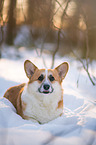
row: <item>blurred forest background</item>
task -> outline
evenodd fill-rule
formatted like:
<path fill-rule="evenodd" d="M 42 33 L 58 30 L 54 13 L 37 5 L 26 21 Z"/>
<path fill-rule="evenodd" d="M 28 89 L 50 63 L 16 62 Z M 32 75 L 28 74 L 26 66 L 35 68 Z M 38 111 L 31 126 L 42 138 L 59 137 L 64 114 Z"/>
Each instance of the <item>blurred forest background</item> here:
<path fill-rule="evenodd" d="M 55 57 L 56 52 L 57 53 L 61 56 L 63 56 L 67 54 L 74 55 L 82 64 L 84 68 L 88 74 L 89 78 L 92 79 L 88 70 L 89 61 L 96 60 L 96 0 L 0 0 L 0 57 L 2 57 L 2 52 L 3 46 L 4 44 L 14 46 L 15 46 L 17 50 L 19 47 L 24 46 L 31 49 L 39 48 L 42 55 L 42 51 L 47 50 L 53 55 L 53 61 Z M 84 59 L 87 61 L 82 61 L 82 59 Z M 50 44 L 52 45 L 47 45 Z"/>

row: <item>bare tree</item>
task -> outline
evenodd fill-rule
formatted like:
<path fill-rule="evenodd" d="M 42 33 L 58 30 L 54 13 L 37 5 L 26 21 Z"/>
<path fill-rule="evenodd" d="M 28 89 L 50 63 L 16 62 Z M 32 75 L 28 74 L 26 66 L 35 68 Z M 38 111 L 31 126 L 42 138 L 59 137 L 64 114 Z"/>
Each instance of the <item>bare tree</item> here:
<path fill-rule="evenodd" d="M 60 8 L 64 10 L 63 11 L 61 18 L 60 27 L 59 28 L 54 25 L 54 22 L 53 25 L 56 29 L 57 27 L 58 32 L 57 39 L 57 46 L 55 50 L 52 55 L 52 63 L 51 68 L 55 67 L 54 66 L 55 56 L 57 53 L 59 49 L 60 43 L 60 35 L 63 28 L 64 18 L 65 15 L 67 15 L 66 12 L 68 8 L 69 4 L 71 0 L 68 0 L 66 3 L 66 4 L 65 8 L 62 8 L 62 5 L 58 2 L 60 1 L 56 0 L 56 3 L 58 3 Z M 58 10 L 57 10 L 54 15 L 56 14 Z"/>
<path fill-rule="evenodd" d="M 95 77 L 93 77 L 89 71 L 89 53 L 90 49 L 89 40 L 89 29 L 90 29 L 92 28 L 88 26 L 88 22 L 87 17 L 82 8 L 82 13 L 84 22 L 86 27 L 85 32 L 85 42 L 86 50 L 85 57 L 85 61 L 84 61 L 77 55 L 75 55 L 80 62 L 82 63 L 83 67 L 87 74 L 90 80 L 93 85 L 96 85 L 95 81 Z"/>
<path fill-rule="evenodd" d="M 80 15 L 82 15 L 84 23 L 85 23 L 86 29 L 84 32 L 85 34 L 85 47 L 86 45 L 85 57 L 84 62 L 81 57 L 76 54 L 75 54 L 72 46 L 71 45 L 71 50 L 79 61 L 82 63 L 83 68 L 86 72 L 90 80 L 93 85 L 96 85 L 95 80 L 96 78 L 92 76 L 92 75 L 89 71 L 89 53 L 90 49 L 89 40 L 89 29 L 90 31 L 91 27 L 89 27 L 88 23 L 88 19 L 85 12 L 84 12 L 82 8 L 82 4 L 81 1 L 76 2 L 77 7 L 75 12 L 76 13 L 74 18 L 74 16 L 70 18 L 67 14 L 66 12 L 69 4 L 71 1 L 72 0 L 68 0 L 66 3 L 66 5 L 63 11 L 61 18 L 61 23 L 59 28 L 55 27 L 58 29 L 58 33 L 57 46 L 52 56 L 52 64 L 51 68 L 53 68 L 55 59 L 55 56 L 58 51 L 60 43 L 60 35 L 62 32 L 63 29 L 64 31 L 63 25 L 65 16 L 67 16 L 69 20 L 70 19 L 69 23 L 71 21 L 72 28 L 70 29 L 74 29 L 78 30 L 78 25 L 80 17 Z M 61 9 L 62 7 L 62 5 L 56 0 L 60 6 Z M 80 32 L 80 29 L 79 30 Z"/>
<path fill-rule="evenodd" d="M 83 30 L 83 32 L 85 36 L 85 49 L 83 45 L 83 49 L 84 59 L 82 59 L 76 52 L 75 54 L 73 49 L 71 49 L 71 50 L 75 56 L 77 60 L 79 60 L 81 63 L 83 68 L 86 72 L 90 80 L 93 85 L 96 85 L 95 80 L 96 78 L 93 76 L 92 75 L 89 71 L 89 64 L 90 56 L 89 58 L 90 50 L 92 51 L 90 47 L 91 47 L 90 42 L 90 38 L 89 31 L 95 28 L 93 26 L 92 28 L 89 24 L 89 19 L 90 19 L 87 15 L 85 7 L 86 8 L 86 6 L 84 7 L 83 5 L 82 7 L 82 2 L 80 1 L 79 0 L 77 4 L 81 7 L 79 8 L 78 6 L 79 11 L 79 15 L 77 16 L 80 16 L 81 14 L 84 23 L 85 25 L 85 30 Z M 82 30 L 76 25 L 75 27 L 80 31 L 82 32 Z M 72 22 L 72 19 L 71 20 Z"/>

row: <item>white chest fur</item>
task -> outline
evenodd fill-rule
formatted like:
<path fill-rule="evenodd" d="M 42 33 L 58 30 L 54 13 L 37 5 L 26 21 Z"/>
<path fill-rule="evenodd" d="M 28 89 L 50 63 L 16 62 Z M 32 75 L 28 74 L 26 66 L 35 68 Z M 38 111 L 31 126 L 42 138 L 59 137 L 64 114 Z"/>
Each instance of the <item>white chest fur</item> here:
<path fill-rule="evenodd" d="M 58 103 L 61 99 L 62 91 L 60 84 L 57 82 L 53 84 L 54 91 L 52 92 L 54 93 L 47 94 L 39 93 L 38 90 L 39 86 L 37 85 L 40 85 L 36 82 L 31 83 L 33 84 L 26 85 L 22 94 L 21 97 L 22 103 L 23 101 L 25 105 L 26 103 L 26 107 L 24 111 L 23 112 L 24 115 L 28 117 L 28 119 L 32 119 L 33 121 L 33 119 L 39 121 L 41 123 L 45 123 L 56 118 L 61 114 L 62 114 L 63 110 L 63 108 L 59 108 L 58 110 L 57 106 L 58 108 Z"/>

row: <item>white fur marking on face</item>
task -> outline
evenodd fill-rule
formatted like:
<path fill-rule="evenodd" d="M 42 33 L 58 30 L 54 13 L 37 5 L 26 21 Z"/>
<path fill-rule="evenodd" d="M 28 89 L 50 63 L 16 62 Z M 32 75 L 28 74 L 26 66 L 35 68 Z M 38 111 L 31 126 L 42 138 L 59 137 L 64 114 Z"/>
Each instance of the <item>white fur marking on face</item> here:
<path fill-rule="evenodd" d="M 44 85 L 49 85 L 50 86 L 48 90 L 47 90 L 50 94 L 51 93 L 53 92 L 53 88 L 52 85 L 48 79 L 48 71 L 49 70 L 45 69 L 45 79 L 42 83 L 40 87 L 39 91 L 43 93 L 44 91 L 45 93 L 46 89 L 45 90 Z"/>
<path fill-rule="evenodd" d="M 46 82 L 48 82 L 48 71 L 49 70 L 45 69 L 45 73 L 46 77 L 45 78 Z"/>

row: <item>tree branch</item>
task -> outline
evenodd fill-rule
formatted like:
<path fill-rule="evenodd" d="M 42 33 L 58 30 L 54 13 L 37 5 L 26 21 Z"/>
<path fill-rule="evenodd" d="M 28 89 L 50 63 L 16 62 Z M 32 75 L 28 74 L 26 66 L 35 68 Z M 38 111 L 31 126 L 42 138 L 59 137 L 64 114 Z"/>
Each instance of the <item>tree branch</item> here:
<path fill-rule="evenodd" d="M 52 61 L 51 70 L 54 66 L 55 60 L 55 56 L 58 50 L 59 50 L 60 38 L 61 29 L 59 29 L 58 32 L 57 45 L 57 46 L 54 52 L 53 53 L 52 57 Z"/>
<path fill-rule="evenodd" d="M 82 59 L 78 57 L 80 56 L 77 56 L 74 52 L 73 50 L 72 52 L 77 59 L 78 60 L 80 61 L 82 65 L 88 76 L 92 84 L 95 86 L 96 84 L 93 80 L 90 73 L 89 72 L 88 67 L 86 67 L 86 66 L 82 60 Z"/>

